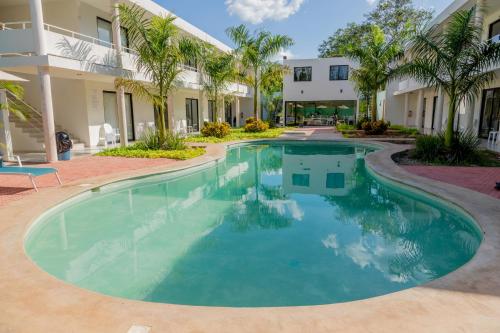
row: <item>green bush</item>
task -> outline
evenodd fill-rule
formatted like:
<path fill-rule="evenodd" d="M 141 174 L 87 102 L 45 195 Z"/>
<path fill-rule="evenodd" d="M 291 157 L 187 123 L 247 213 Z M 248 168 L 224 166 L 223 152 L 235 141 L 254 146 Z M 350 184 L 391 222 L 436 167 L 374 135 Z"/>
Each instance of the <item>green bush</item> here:
<path fill-rule="evenodd" d="M 380 135 L 384 134 L 387 130 L 389 127 L 391 125 L 383 120 L 378 120 L 380 121 L 368 122 L 363 123 L 362 128 L 365 132 L 366 134 L 371 135 Z"/>
<path fill-rule="evenodd" d="M 120 157 L 131 158 L 141 158 L 156 159 L 161 158 L 181 160 L 185 160 L 194 158 L 202 155 L 206 152 L 204 148 L 191 148 L 179 150 L 151 150 L 143 149 L 136 144 L 132 146 L 122 148 L 122 147 L 119 148 L 107 149 L 95 155 L 98 156 Z"/>
<path fill-rule="evenodd" d="M 416 147 L 414 151 L 413 157 L 426 162 L 453 165 L 481 164 L 482 155 L 480 151 L 479 152 L 480 141 L 474 133 L 469 131 L 463 132 L 456 132 L 453 138 L 451 147 L 447 148 L 444 143 L 445 141 L 443 133 L 436 136 L 426 135 L 418 136 L 416 140 Z"/>
<path fill-rule="evenodd" d="M 432 162 L 437 161 L 444 147 L 444 140 L 439 136 L 425 135 L 421 135 L 416 138 L 416 147 L 414 151 L 414 157 L 420 160 L 427 162 Z"/>
<path fill-rule="evenodd" d="M 229 135 L 231 131 L 231 127 L 230 126 L 227 122 L 219 123 L 215 122 L 211 123 L 205 122 L 203 127 L 201 131 L 202 136 L 204 137 L 208 137 L 223 138 Z"/>
<path fill-rule="evenodd" d="M 416 128 L 412 128 L 406 127 L 399 125 L 391 125 L 389 128 L 389 129 L 398 131 L 402 134 L 410 136 L 415 136 L 419 134 L 419 130 Z"/>
<path fill-rule="evenodd" d="M 351 131 L 356 129 L 357 128 L 353 125 L 346 124 L 344 123 L 340 123 L 342 124 L 338 124 L 336 127 L 338 131 Z"/>
<path fill-rule="evenodd" d="M 359 130 L 361 130 L 363 129 L 363 125 L 368 122 L 370 122 L 370 121 L 366 115 L 365 115 L 359 119 L 356 124 L 356 128 Z"/>
<path fill-rule="evenodd" d="M 139 149 L 146 150 L 182 150 L 187 148 L 183 138 L 179 135 L 168 130 L 165 134 L 158 130 L 149 129 L 144 132 L 139 141 L 135 146 Z"/>
<path fill-rule="evenodd" d="M 247 119 L 244 131 L 248 133 L 258 133 L 267 131 L 269 129 L 269 125 L 261 120 L 257 120 L 253 118 L 248 118 L 250 119 Z"/>

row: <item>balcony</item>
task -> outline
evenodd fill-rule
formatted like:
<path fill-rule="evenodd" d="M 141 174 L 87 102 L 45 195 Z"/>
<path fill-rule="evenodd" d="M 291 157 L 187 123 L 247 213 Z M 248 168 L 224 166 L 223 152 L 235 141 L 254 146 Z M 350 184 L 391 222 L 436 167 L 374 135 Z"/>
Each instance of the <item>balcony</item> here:
<path fill-rule="evenodd" d="M 123 75 L 122 70 L 130 71 L 136 79 L 149 81 L 143 74 L 136 72 L 135 62 L 137 57 L 136 52 L 129 48 L 122 48 L 122 61 L 121 68 L 118 61 L 116 45 L 87 35 L 49 24 L 44 24 L 45 36 L 47 44 L 47 53 L 55 59 L 49 59 L 49 66 L 58 67 L 66 69 L 115 76 Z M 35 51 L 31 22 L 18 22 L 0 23 L 0 59 L 11 57 L 29 57 L 34 55 Z M 183 70 L 178 83 L 183 88 L 200 90 L 201 86 L 200 74 L 195 67 L 184 65 L 181 69 Z M 247 96 L 251 94 L 250 89 L 245 85 L 233 83 L 227 89 L 232 93 L 242 96 Z"/>

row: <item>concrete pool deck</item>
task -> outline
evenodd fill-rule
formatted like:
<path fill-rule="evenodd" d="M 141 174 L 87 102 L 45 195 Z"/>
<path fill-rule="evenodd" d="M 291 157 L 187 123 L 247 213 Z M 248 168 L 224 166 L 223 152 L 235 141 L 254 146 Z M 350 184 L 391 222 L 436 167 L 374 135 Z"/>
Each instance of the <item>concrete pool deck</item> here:
<path fill-rule="evenodd" d="M 354 302 L 321 306 L 273 308 L 211 308 L 149 303 L 109 297 L 76 287 L 56 279 L 40 269 L 25 255 L 23 244 L 24 235 L 34 220 L 50 207 L 91 188 L 128 178 L 185 168 L 215 161 L 225 157 L 225 145 L 212 145 L 207 148 L 207 154 L 196 159 L 129 171 L 70 182 L 61 187 L 49 188 L 0 207 L 0 291 L 0 332 L 126 332 L 134 325 L 151 327 L 153 332 L 380 332 L 500 332 L 500 202 L 495 198 L 463 188 L 410 174 L 395 164 L 389 156 L 408 147 L 383 143 L 385 149 L 369 155 L 366 159 L 368 166 L 377 173 L 395 181 L 409 185 L 456 203 L 474 217 L 485 233 L 484 240 L 475 257 L 460 269 L 442 278 L 425 285 L 387 295 Z"/>

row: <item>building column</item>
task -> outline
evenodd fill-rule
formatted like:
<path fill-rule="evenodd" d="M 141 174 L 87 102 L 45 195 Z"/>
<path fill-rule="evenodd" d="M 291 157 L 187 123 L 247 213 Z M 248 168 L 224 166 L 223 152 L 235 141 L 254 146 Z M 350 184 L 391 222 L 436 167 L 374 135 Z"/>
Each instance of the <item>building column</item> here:
<path fill-rule="evenodd" d="M 175 118 L 174 101 L 173 92 L 170 92 L 170 93 L 167 99 L 168 124 L 168 128 L 171 132 L 175 132 L 176 130 Z"/>
<path fill-rule="evenodd" d="M 125 90 L 122 86 L 117 89 L 117 106 L 118 116 L 120 135 L 120 145 L 125 148 L 128 144 L 128 134 L 127 117 L 127 113 L 125 99 Z M 122 56 L 122 52 L 121 27 L 119 14 L 118 1 L 113 1 L 113 18 L 112 27 L 113 39 L 115 47 L 117 62 L 117 67 L 122 68 L 123 66 Z"/>
<path fill-rule="evenodd" d="M 41 100 L 41 109 L 44 134 L 44 138 L 46 157 L 47 162 L 52 162 L 57 161 L 57 149 L 55 137 L 55 131 L 54 114 L 51 87 L 51 79 L 48 67 L 44 66 L 38 66 L 38 73 L 40 82 Z M 47 50 L 44 27 L 42 4 L 41 0 L 30 0 L 30 8 L 32 28 L 36 54 L 39 56 L 43 56 L 47 55 Z"/>
<path fill-rule="evenodd" d="M 358 97 L 356 104 L 355 122 L 356 124 L 359 120 L 360 106 L 360 100 Z M 336 125 L 335 123 L 334 125 Z"/>
<path fill-rule="evenodd" d="M 205 119 L 205 114 L 204 105 L 205 107 L 204 98 L 204 93 L 202 88 L 200 87 L 199 93 L 198 104 L 198 115 L 199 129 L 201 132 L 201 128 L 202 130 L 206 117 Z"/>
<path fill-rule="evenodd" d="M 417 130 L 420 132 L 422 128 L 423 115 L 424 105 L 424 93 L 423 89 L 420 89 L 418 93 L 417 107 L 416 114 L 416 120 L 415 122 Z"/>
<path fill-rule="evenodd" d="M 403 125 L 404 127 L 408 127 L 409 109 L 409 93 L 405 93 L 404 98 L 404 114 Z"/>
<path fill-rule="evenodd" d="M 13 159 L 13 151 L 11 134 L 10 129 L 9 114 L 8 107 L 8 103 L 6 90 L 0 90 L 0 151 L 3 156 L 4 160 L 9 160 Z"/>
<path fill-rule="evenodd" d="M 442 120 L 443 116 L 444 100 L 444 93 L 442 89 L 443 88 L 439 88 L 438 93 L 438 97 L 435 116 L 434 123 L 434 134 L 440 133 L 442 130 Z"/>
<path fill-rule="evenodd" d="M 485 7 L 485 0 L 477 0 L 476 3 L 475 18 L 475 22 L 478 27 L 480 27 L 481 31 L 481 38 L 482 40 L 483 25 L 484 21 Z"/>
<path fill-rule="evenodd" d="M 238 98 L 236 95 L 235 100 L 235 109 L 236 123 L 236 127 L 240 127 L 241 125 L 240 121 L 241 121 L 240 117 L 241 109 L 239 96 Z"/>

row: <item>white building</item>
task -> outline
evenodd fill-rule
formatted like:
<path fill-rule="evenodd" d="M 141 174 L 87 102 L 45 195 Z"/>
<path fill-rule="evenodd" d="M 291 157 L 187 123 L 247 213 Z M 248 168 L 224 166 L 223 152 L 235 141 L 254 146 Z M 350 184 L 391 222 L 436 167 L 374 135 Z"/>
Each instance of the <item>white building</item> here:
<path fill-rule="evenodd" d="M 114 86 L 115 78 L 129 72 L 137 79 L 148 81 L 141 73 L 137 73 L 134 64 L 134 51 L 128 48 L 127 32 L 125 28 L 118 29 L 120 22 L 110 23 L 115 15 L 117 0 L 0 0 L 0 69 L 12 73 L 30 81 L 22 84 L 25 88 L 25 102 L 32 107 L 28 122 L 21 122 L 11 117 L 10 131 L 14 151 L 46 151 L 48 161 L 55 161 L 54 136 L 56 130 L 64 130 L 70 133 L 80 146 L 93 147 L 104 144 L 100 134 L 103 124 L 107 123 L 120 130 L 122 142 L 136 140 L 146 127 L 154 125 L 155 118 L 153 106 L 133 95 Z M 186 64 L 180 83 L 169 102 L 169 110 L 174 110 L 169 121 L 174 129 L 185 122 L 190 130 L 198 131 L 204 121 L 213 120 L 212 104 L 203 93 L 198 70 L 194 64 Z M 234 125 L 243 124 L 246 116 L 252 113 L 252 91 L 244 84 L 232 84 L 229 93 L 235 96 L 226 107 L 225 118 Z M 178 17 L 174 22 L 183 34 L 208 42 L 223 52 L 230 52 L 231 48 Z M 125 0 L 120 2 L 139 5 L 152 15 L 169 15 L 168 11 L 150 0 Z"/>
<path fill-rule="evenodd" d="M 352 83 L 349 79 L 349 70 L 353 67 L 353 63 L 347 59 L 342 57 L 334 58 L 304 59 L 285 59 L 283 64 L 289 68 L 289 72 L 284 79 L 284 90 L 283 94 L 285 115 L 285 124 L 327 125 L 331 124 L 334 113 L 348 121 L 354 121 L 358 109 L 359 99 Z"/>
<path fill-rule="evenodd" d="M 378 117 L 388 120 L 395 124 L 418 128 L 424 133 L 436 133 L 445 129 L 447 119 L 449 100 L 447 95 L 433 88 L 424 87 L 413 80 L 409 79 L 390 83 L 385 92 L 379 93 L 378 98 Z M 480 137 L 487 138 L 490 131 L 498 131 L 500 127 L 500 65 L 492 69 L 497 75 L 497 79 L 487 88 L 473 105 L 461 105 L 455 121 L 456 126 L 461 130 L 470 129 Z M 476 6 L 476 19 L 483 24 L 482 39 L 500 42 L 500 0 L 456 0 L 436 17 L 431 24 L 444 28 L 449 21 L 453 13 L 462 10 L 468 10 Z"/>

